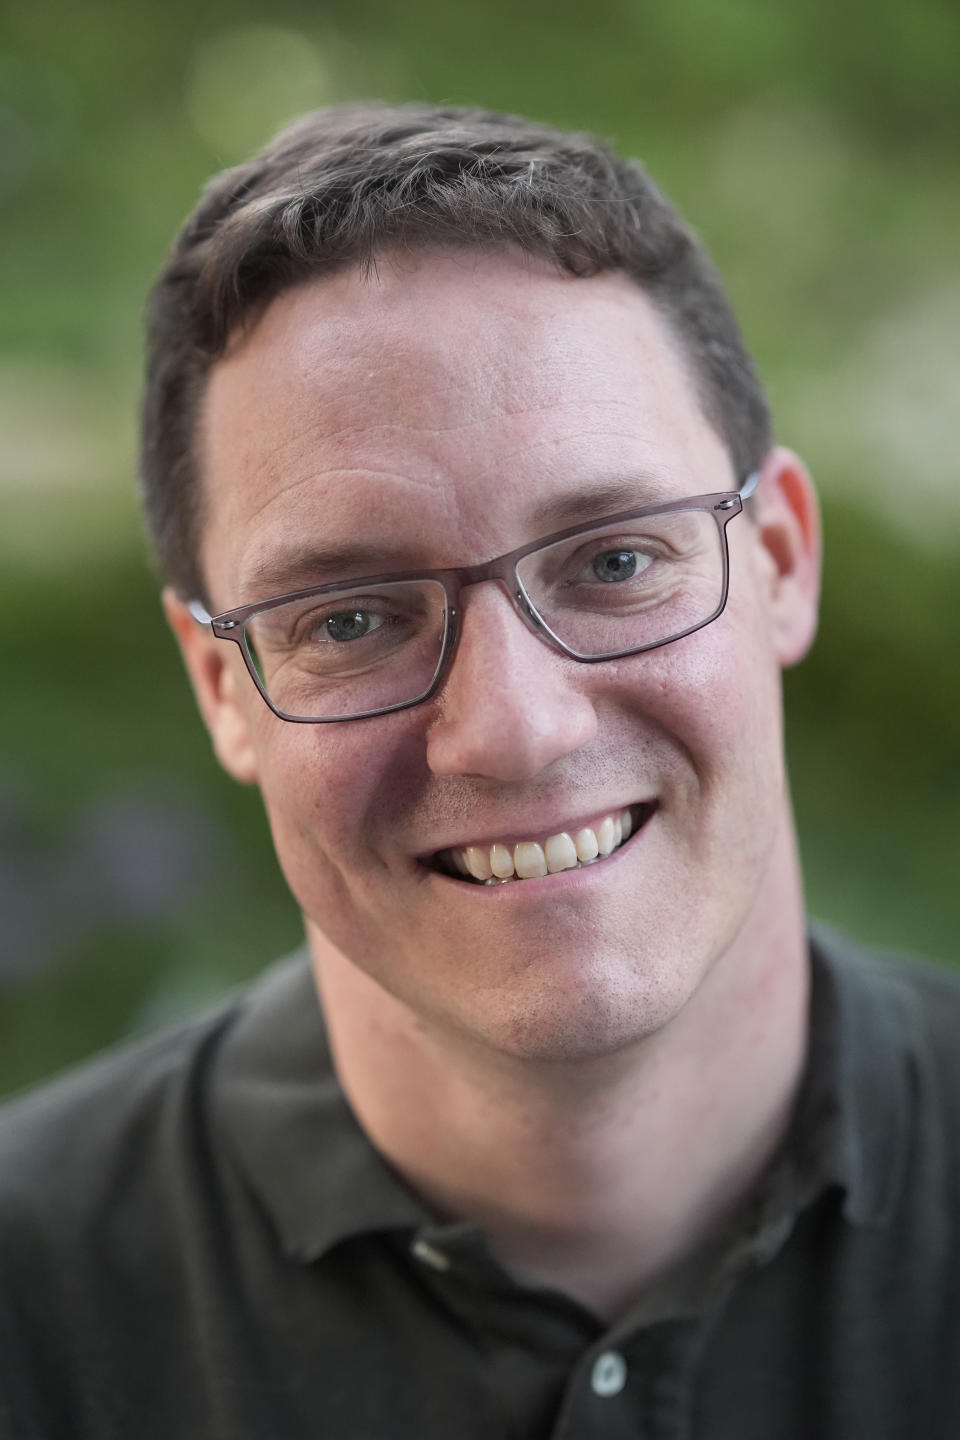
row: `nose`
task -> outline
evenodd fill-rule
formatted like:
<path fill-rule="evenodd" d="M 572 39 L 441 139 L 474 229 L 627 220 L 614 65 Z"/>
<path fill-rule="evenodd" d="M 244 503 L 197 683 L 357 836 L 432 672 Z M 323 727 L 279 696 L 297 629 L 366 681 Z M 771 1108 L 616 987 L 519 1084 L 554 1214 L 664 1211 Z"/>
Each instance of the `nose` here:
<path fill-rule="evenodd" d="M 502 781 L 527 780 L 595 738 L 598 720 L 591 700 L 572 682 L 571 669 L 585 669 L 548 647 L 525 626 L 498 584 L 486 582 L 461 593 L 461 631 L 457 651 L 437 700 L 427 739 L 427 761 L 434 774 L 481 776 Z"/>

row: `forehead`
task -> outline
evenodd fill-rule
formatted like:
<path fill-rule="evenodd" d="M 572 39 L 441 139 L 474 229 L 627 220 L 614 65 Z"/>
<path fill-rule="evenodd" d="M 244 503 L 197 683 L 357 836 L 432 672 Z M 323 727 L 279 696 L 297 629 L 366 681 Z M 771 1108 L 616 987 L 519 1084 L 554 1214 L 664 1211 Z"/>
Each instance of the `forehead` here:
<path fill-rule="evenodd" d="M 576 279 L 516 253 L 471 252 L 384 256 L 367 276 L 354 268 L 283 293 L 213 369 L 205 399 L 200 447 L 204 492 L 203 562 L 214 602 L 222 608 L 282 589 L 288 559 L 352 544 L 371 558 L 354 571 L 476 563 L 567 523 L 611 510 L 652 501 L 728 487 L 733 482 L 725 450 L 702 413 L 678 343 L 636 284 L 618 273 Z M 290 572 L 292 584 L 310 582 Z"/>

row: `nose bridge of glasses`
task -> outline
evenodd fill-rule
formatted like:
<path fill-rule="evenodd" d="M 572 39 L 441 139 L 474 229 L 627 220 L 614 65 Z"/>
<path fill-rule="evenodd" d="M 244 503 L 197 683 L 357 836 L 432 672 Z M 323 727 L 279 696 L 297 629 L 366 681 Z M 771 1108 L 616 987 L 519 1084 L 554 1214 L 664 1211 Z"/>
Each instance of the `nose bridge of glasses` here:
<path fill-rule="evenodd" d="M 492 582 L 498 586 L 507 597 L 511 605 L 530 630 L 543 639 L 545 633 L 543 623 L 527 598 L 516 572 L 515 555 L 511 554 L 491 561 L 460 568 L 454 572 L 458 594 L 470 588 Z M 459 598 L 455 609 L 462 608 Z"/>

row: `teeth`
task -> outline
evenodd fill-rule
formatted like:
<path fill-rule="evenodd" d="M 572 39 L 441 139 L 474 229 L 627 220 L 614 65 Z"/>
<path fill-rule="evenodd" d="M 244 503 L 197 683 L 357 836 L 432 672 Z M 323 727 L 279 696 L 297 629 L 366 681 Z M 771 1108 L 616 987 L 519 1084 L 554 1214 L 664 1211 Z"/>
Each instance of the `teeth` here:
<path fill-rule="evenodd" d="M 468 846 L 465 853 L 465 861 L 470 874 L 476 879 L 481 881 L 491 878 L 493 873 L 490 860 L 490 854 L 488 849 L 475 846 Z"/>
<path fill-rule="evenodd" d="M 576 867 L 578 860 L 576 848 L 572 839 L 566 832 L 552 836 L 547 840 L 544 849 L 547 870 L 551 873 L 557 873 L 563 870 Z"/>
<path fill-rule="evenodd" d="M 501 844 L 495 844 L 491 847 L 490 856 L 490 862 L 493 875 L 500 879 L 507 879 L 512 878 L 515 872 L 514 856 L 509 848 Z"/>
<path fill-rule="evenodd" d="M 524 841 L 510 847 L 499 842 L 489 846 L 470 846 L 446 852 L 448 860 L 459 874 L 490 885 L 516 879 L 538 878 L 587 864 L 610 854 L 629 838 L 634 828 L 629 809 L 605 816 L 595 827 L 583 827 L 572 836 L 565 832 L 550 836 L 542 842 Z"/>
<path fill-rule="evenodd" d="M 535 842 L 521 842 L 514 847 L 514 863 L 517 876 L 522 879 L 542 877 L 548 875 L 548 868 L 543 848 Z"/>

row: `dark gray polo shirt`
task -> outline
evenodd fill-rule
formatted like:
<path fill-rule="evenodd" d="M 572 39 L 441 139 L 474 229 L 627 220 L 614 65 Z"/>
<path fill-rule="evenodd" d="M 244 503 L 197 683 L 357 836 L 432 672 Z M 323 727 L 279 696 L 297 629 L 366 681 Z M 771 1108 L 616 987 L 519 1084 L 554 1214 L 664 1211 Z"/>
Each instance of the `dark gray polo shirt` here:
<path fill-rule="evenodd" d="M 784 1152 L 729 1233 L 609 1327 L 563 1293 L 521 1283 L 495 1263 L 474 1225 L 438 1223 L 368 1143 L 333 1076 L 307 960 L 286 962 L 212 1017 L 120 1050 L 0 1109 L 0 1437 L 11 1440 L 378 1440 L 561 1440 L 690 1437 L 699 1440 L 956 1440 L 960 1433 L 960 978 L 908 962 L 869 960 L 832 936 L 813 942 L 812 1045 L 802 1093 Z"/>

